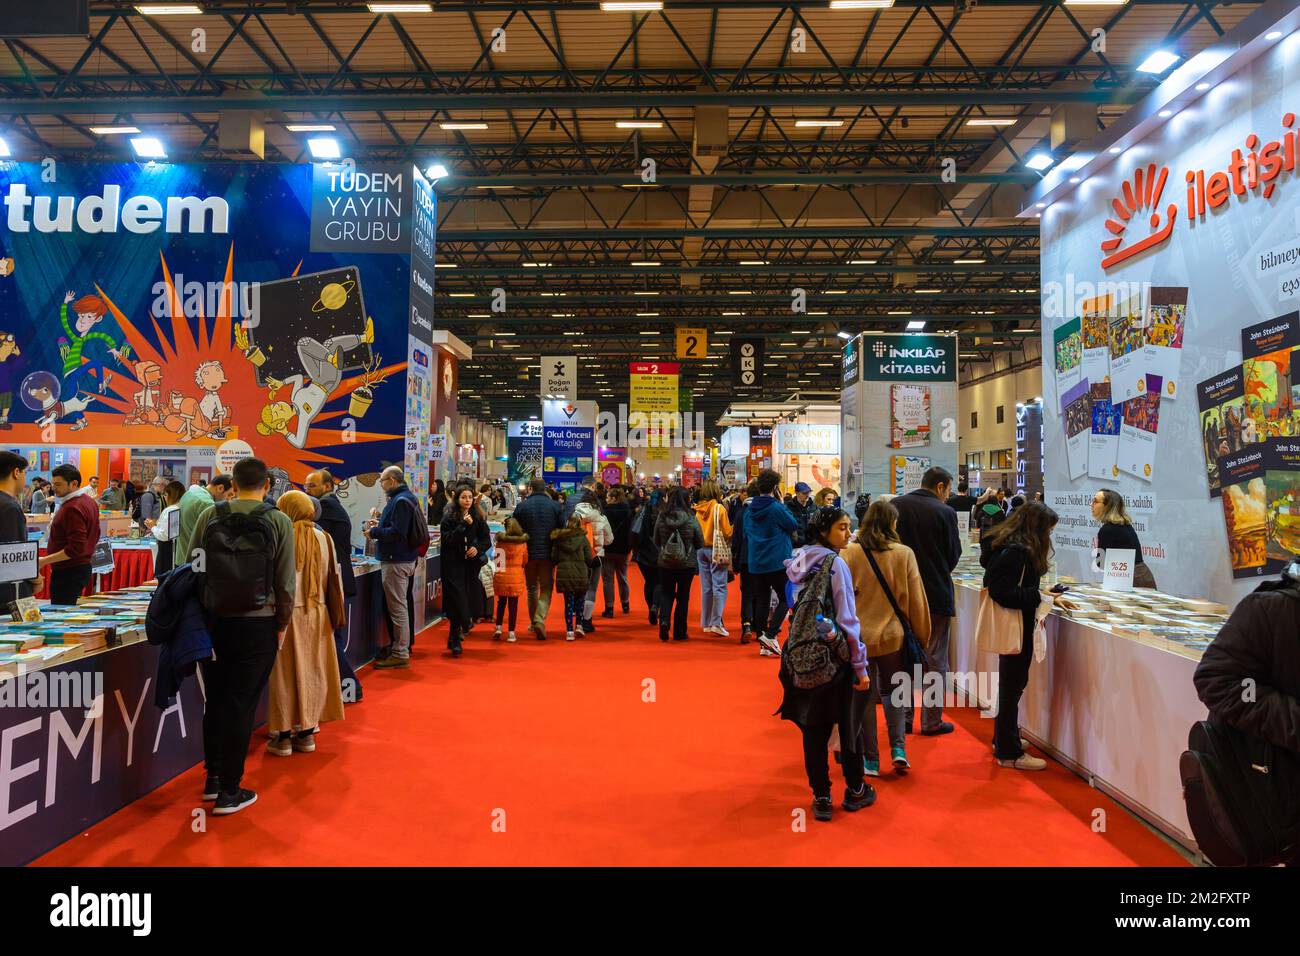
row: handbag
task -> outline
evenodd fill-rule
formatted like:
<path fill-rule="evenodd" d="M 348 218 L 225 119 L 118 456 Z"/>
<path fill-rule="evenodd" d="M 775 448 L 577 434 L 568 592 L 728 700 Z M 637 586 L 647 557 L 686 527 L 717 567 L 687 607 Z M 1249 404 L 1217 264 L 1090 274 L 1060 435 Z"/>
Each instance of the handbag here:
<path fill-rule="evenodd" d="M 718 512 L 722 510 L 720 505 L 715 504 L 712 541 L 712 563 L 715 567 L 724 568 L 730 568 L 732 564 L 732 556 L 730 544 L 726 535 L 722 533 Z"/>
<path fill-rule="evenodd" d="M 928 656 L 912 628 L 908 619 L 901 610 L 870 549 L 863 546 L 862 548 L 903 630 L 902 654 L 904 663 L 908 671 L 912 671 L 918 665 L 925 667 L 928 662 Z"/>
<path fill-rule="evenodd" d="M 996 602 L 986 587 L 981 589 L 977 626 L 977 647 L 979 651 L 998 654 L 1019 654 L 1022 648 L 1024 623 L 1021 610 L 1006 608 Z M 1023 584 L 1024 569 L 1019 583 Z"/>
<path fill-rule="evenodd" d="M 485 596 L 490 602 L 494 597 L 494 585 L 493 564 L 489 562 L 485 562 L 480 568 L 478 576 L 484 590 Z"/>

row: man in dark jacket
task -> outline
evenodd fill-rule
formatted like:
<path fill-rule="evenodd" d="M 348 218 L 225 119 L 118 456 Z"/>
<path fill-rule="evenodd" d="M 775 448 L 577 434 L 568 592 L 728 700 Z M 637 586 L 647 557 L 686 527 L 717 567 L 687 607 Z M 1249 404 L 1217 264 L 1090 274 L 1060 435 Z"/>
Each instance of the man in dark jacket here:
<path fill-rule="evenodd" d="M 955 511 L 946 504 L 952 484 L 952 476 L 945 468 L 935 466 L 924 472 L 921 489 L 894 498 L 891 502 L 899 513 L 897 531 L 901 542 L 914 552 L 929 606 L 931 625 L 926 672 L 939 674 L 947 695 L 948 652 L 950 624 L 955 614 L 954 590 L 951 575 L 961 557 L 961 541 Z M 921 733 L 928 736 L 952 733 L 954 724 L 942 720 L 942 700 L 936 705 L 923 705 L 921 719 Z M 910 733 L 912 725 L 911 707 L 907 711 L 906 727 Z"/>
<path fill-rule="evenodd" d="M 1211 645 L 1206 649 L 1193 677 L 1199 698 L 1207 707 L 1213 720 L 1295 752 L 1300 750 L 1300 567 L 1300 558 L 1285 571 L 1281 580 L 1266 582 L 1240 601 Z"/>
<path fill-rule="evenodd" d="M 524 568 L 527 593 L 527 601 L 532 629 L 538 640 L 546 640 L 545 621 L 549 608 L 553 587 L 553 567 L 551 559 L 551 532 L 563 526 L 561 505 L 549 497 L 545 481 L 535 477 L 530 483 L 529 494 L 516 508 L 513 516 L 521 525 L 529 537 L 528 561 Z M 574 495 L 574 508 L 578 499 Z"/>
<path fill-rule="evenodd" d="M 351 520 L 335 492 L 335 479 L 326 468 L 309 473 L 304 483 L 304 490 L 319 502 L 320 513 L 315 522 L 332 540 L 338 561 L 346 612 L 346 622 L 334 632 L 334 636 L 344 703 L 358 702 L 363 698 L 361 685 L 346 655 L 349 634 L 351 605 L 356 592 L 355 575 L 351 560 L 352 548 L 352 529 Z"/>
<path fill-rule="evenodd" d="M 797 530 L 797 521 L 778 496 L 779 474 L 771 469 L 764 469 L 755 480 L 756 494 L 745 507 L 743 531 L 746 543 L 748 566 L 754 582 L 753 600 L 754 616 L 761 656 L 780 656 L 779 636 L 787 613 L 785 560 L 792 556 L 792 538 Z M 773 591 L 777 600 L 776 607 L 769 612 Z"/>
<path fill-rule="evenodd" d="M 811 497 L 811 488 L 806 482 L 798 482 L 795 486 L 795 494 L 784 502 L 786 506 L 795 519 L 797 524 L 793 543 L 794 547 L 801 547 L 807 544 L 807 529 L 810 519 L 818 512 L 818 507 Z"/>
<path fill-rule="evenodd" d="M 407 485 L 401 467 L 395 465 L 385 468 L 380 477 L 380 485 L 389 498 L 379 520 L 369 522 L 368 535 L 377 541 L 386 606 L 392 637 L 392 644 L 389 655 L 375 662 L 375 668 L 407 668 L 409 664 L 414 612 L 411 600 L 411 590 L 419 553 L 411 543 L 418 528 L 418 517 L 423 508 Z"/>

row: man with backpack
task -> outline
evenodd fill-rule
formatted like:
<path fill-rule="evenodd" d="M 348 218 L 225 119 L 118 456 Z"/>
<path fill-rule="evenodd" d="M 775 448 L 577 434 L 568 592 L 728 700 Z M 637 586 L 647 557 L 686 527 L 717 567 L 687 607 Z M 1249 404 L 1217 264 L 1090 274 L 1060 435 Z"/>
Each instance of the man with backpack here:
<path fill-rule="evenodd" d="M 207 776 L 202 799 L 215 802 L 214 815 L 235 814 L 257 800 L 256 792 L 240 787 L 257 707 L 293 614 L 296 586 L 294 528 L 288 517 L 263 501 L 271 485 L 267 467 L 262 460 L 250 457 L 239 460 L 233 468 L 234 498 L 214 503 L 197 517 L 192 538 L 196 571 L 201 572 L 200 600 L 211 618 L 212 660 L 203 665 L 206 700 L 203 731 Z"/>
<path fill-rule="evenodd" d="M 412 636 L 413 608 L 410 603 L 410 593 L 418 558 L 427 551 L 429 536 L 425 510 L 406 484 L 401 466 L 391 465 L 381 473 L 379 484 L 388 496 L 388 501 L 379 519 L 370 523 L 366 534 L 378 542 L 381 576 L 392 637 L 391 653 L 375 662 L 375 668 L 408 668 Z"/>

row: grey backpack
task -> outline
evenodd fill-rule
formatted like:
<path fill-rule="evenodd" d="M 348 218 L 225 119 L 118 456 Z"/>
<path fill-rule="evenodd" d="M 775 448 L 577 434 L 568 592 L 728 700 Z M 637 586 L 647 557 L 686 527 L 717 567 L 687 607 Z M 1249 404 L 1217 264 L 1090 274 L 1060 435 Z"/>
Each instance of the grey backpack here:
<path fill-rule="evenodd" d="M 851 659 L 844 633 L 834 625 L 834 611 L 831 599 L 831 578 L 836 556 L 828 555 L 810 582 L 800 591 L 786 644 L 782 650 L 781 663 L 795 689 L 811 690 L 824 686 L 833 680 L 842 665 Z"/>

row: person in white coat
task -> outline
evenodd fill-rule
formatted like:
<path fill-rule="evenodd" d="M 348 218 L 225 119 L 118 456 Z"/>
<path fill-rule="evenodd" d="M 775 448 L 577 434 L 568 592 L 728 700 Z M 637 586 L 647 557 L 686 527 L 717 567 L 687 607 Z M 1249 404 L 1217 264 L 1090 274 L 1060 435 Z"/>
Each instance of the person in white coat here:
<path fill-rule="evenodd" d="M 583 620 L 577 630 L 587 634 L 595 631 L 593 619 L 597 591 L 601 578 L 601 564 L 606 546 L 613 543 L 614 537 L 612 529 L 602 510 L 599 499 L 593 490 L 585 490 L 573 514 L 582 520 L 585 528 L 589 527 L 592 546 L 597 560 L 590 574 L 589 585 L 584 604 Z"/>

